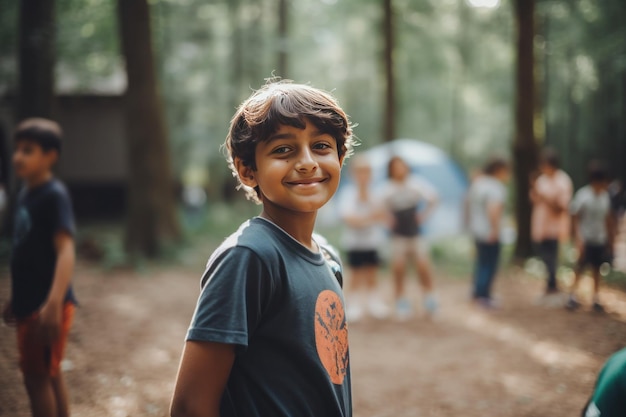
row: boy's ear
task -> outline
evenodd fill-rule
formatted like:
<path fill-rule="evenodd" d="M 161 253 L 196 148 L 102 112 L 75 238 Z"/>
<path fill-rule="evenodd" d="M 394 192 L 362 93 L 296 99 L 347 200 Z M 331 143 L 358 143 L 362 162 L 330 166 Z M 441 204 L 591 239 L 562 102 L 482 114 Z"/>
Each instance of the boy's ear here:
<path fill-rule="evenodd" d="M 240 158 L 235 158 L 234 162 L 240 181 L 245 185 L 251 188 L 255 188 L 258 184 L 255 176 L 255 172 L 251 167 L 244 164 Z"/>
<path fill-rule="evenodd" d="M 49 149 L 51 150 L 44 151 L 44 153 L 50 162 L 51 166 L 53 166 L 58 162 L 59 158 L 59 152 L 55 149 Z"/>

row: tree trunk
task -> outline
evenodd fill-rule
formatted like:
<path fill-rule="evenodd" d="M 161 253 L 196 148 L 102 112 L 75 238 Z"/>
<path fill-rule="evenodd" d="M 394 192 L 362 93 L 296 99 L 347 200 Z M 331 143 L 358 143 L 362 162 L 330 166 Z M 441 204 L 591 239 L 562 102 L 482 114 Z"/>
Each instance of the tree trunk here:
<path fill-rule="evenodd" d="M 452 97 L 450 122 L 451 126 L 451 133 L 449 147 L 449 151 L 452 158 L 458 161 L 463 153 L 463 143 L 467 132 L 465 103 L 463 101 L 463 91 L 465 87 L 467 70 L 471 51 L 475 46 L 469 33 L 470 23 L 469 7 L 465 0 L 458 0 L 457 6 L 458 10 L 459 26 L 456 43 L 459 60 L 459 65 L 455 70 L 452 79 Z"/>
<path fill-rule="evenodd" d="M 125 59 L 128 83 L 125 100 L 127 140 L 129 162 L 128 215 L 126 231 L 126 246 L 131 255 L 158 256 L 162 240 L 177 239 L 180 233 L 176 210 L 171 164 L 169 157 L 168 142 L 162 103 L 157 86 L 154 57 L 152 47 L 150 14 L 147 0 L 118 0 L 118 17 L 122 51 Z"/>
<path fill-rule="evenodd" d="M 288 78 L 288 29 L 289 9 L 288 0 L 279 0 L 278 7 L 278 56 L 277 68 L 278 72 L 277 75 L 283 78 Z"/>
<path fill-rule="evenodd" d="M 513 142 L 513 162 L 516 198 L 515 203 L 515 213 L 518 231 L 514 254 L 515 260 L 522 260 L 532 255 L 531 228 L 531 203 L 529 197 L 530 177 L 537 164 L 537 146 L 534 134 L 534 116 L 535 94 L 534 67 L 534 52 L 533 48 L 535 0 L 515 0 L 514 7 L 517 26 L 517 60 L 516 83 L 515 130 Z"/>
<path fill-rule="evenodd" d="M 55 36 L 55 0 L 22 0 L 20 4 L 19 21 L 19 56 L 18 71 L 19 75 L 18 94 L 16 117 L 20 120 L 29 117 L 41 117 L 50 118 L 52 114 L 54 88 Z"/>
<path fill-rule="evenodd" d="M 394 34 L 393 7 L 392 0 L 384 0 L 383 5 L 383 26 L 384 48 L 384 64 L 385 90 L 383 130 L 383 140 L 390 141 L 396 138 L 395 127 L 395 82 L 393 57 L 394 47 Z"/>
<path fill-rule="evenodd" d="M 55 0 L 21 0 L 19 9 L 18 64 L 18 89 L 15 116 L 18 122 L 26 118 L 33 117 L 52 118 L 54 93 L 55 33 Z M 0 152 L 8 152 L 1 160 L 3 174 L 0 180 L 6 186 L 8 199 L 6 214 L 0 221 L 0 228 L 3 235 L 11 235 L 13 226 L 13 213 L 15 209 L 17 190 L 16 180 L 10 175 L 11 171 L 8 167 L 10 162 L 11 137 L 8 131 L 6 137 L 9 146 L 0 143 L 3 148 Z"/>

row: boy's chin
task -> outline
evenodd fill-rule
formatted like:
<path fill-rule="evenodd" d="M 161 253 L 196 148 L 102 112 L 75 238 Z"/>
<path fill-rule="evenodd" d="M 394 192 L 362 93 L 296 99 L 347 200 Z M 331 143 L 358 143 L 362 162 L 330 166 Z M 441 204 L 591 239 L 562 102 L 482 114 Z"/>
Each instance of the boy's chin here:
<path fill-rule="evenodd" d="M 274 202 L 269 202 L 266 200 L 264 200 L 263 204 L 267 209 L 268 203 L 274 209 L 289 211 L 296 213 L 308 214 L 317 212 L 320 209 L 329 201 L 313 201 L 305 202 L 294 204 L 282 204 Z"/>

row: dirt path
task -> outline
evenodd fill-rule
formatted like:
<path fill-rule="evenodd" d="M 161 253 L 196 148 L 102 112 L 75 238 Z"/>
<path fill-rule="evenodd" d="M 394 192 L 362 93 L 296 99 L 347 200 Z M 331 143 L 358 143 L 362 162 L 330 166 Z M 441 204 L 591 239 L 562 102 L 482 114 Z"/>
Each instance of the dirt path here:
<path fill-rule="evenodd" d="M 369 320 L 351 325 L 350 335 L 355 417 L 413 416 L 505 416 L 568 417 L 578 415 L 593 385 L 596 372 L 609 354 L 626 344 L 626 294 L 608 289 L 603 293 L 610 315 L 600 316 L 584 311 L 575 313 L 535 306 L 532 302 L 541 289 L 541 282 L 510 272 L 500 276 L 498 288 L 504 307 L 497 313 L 486 313 L 475 309 L 467 303 L 467 282 L 440 278 L 438 284 L 443 310 L 435 322 L 418 319 L 405 323 Z M 166 416 L 184 336 L 198 292 L 198 274 L 178 269 L 153 270 L 139 275 L 125 272 L 112 274 L 82 265 L 77 273 L 77 291 L 82 301 L 68 347 L 66 366 L 74 417 Z M 0 326 L 0 416 L 23 417 L 28 416 L 26 399 L 15 363 L 14 335 L 12 329 Z M 5 272 L 0 278 L 0 301 L 5 301 L 8 284 Z M 416 297 L 416 287 L 409 287 Z"/>

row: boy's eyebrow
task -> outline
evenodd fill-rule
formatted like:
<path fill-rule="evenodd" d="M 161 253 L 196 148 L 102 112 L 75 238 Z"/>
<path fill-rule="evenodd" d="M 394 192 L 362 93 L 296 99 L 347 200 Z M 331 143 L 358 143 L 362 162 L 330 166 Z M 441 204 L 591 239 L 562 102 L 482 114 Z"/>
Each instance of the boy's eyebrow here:
<path fill-rule="evenodd" d="M 272 135 L 267 139 L 267 143 L 269 143 L 275 140 L 284 139 L 293 139 L 295 138 L 295 134 L 291 133 L 277 133 Z M 317 129 L 312 132 L 312 136 L 314 137 L 318 137 L 330 133 Z"/>
<path fill-rule="evenodd" d="M 269 143 L 276 140 L 283 139 L 292 139 L 296 136 L 292 133 L 277 133 L 272 135 L 267 139 L 267 143 Z"/>

